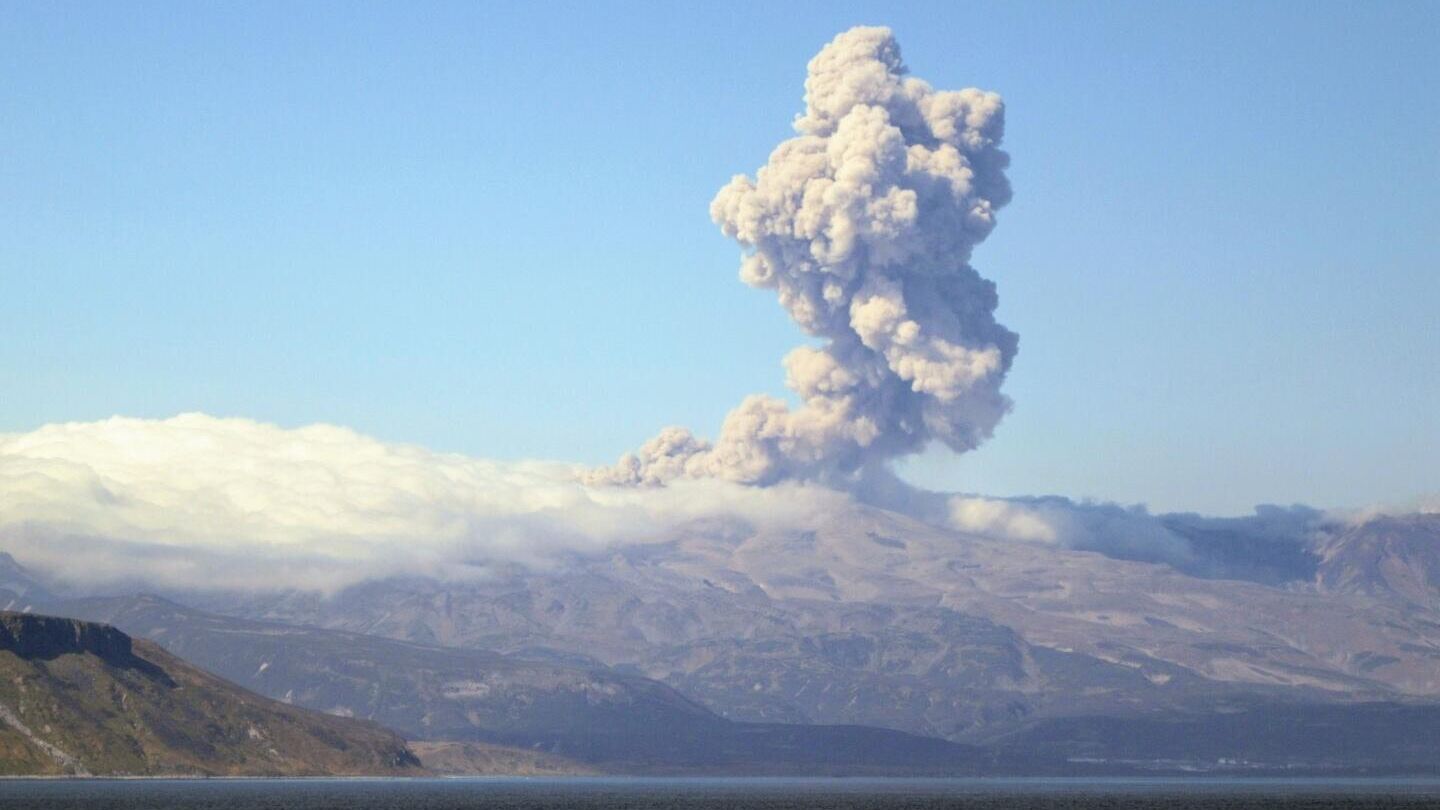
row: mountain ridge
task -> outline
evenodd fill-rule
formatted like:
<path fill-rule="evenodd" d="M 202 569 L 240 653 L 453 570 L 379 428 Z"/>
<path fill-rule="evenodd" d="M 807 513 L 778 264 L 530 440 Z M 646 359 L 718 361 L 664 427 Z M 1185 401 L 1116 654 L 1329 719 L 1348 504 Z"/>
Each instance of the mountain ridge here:
<path fill-rule="evenodd" d="M 1018 771 L 975 747 L 889 729 L 849 725 L 793 725 L 734 722 L 718 716 L 665 685 L 632 675 L 499 655 L 484 651 L 427 646 L 358 634 L 237 619 L 201 613 L 154 595 L 59 602 L 52 609 L 114 622 L 139 635 L 146 636 L 251 688 L 311 708 L 365 717 L 401 731 L 414 740 L 508 747 L 505 757 L 514 762 L 516 748 L 561 758 L 592 770 L 627 773 L 811 773 L 972 774 L 996 766 Z M 440 757 L 441 765 L 467 760 L 468 755 Z M 375 701 L 362 705 L 352 699 L 363 694 Z M 336 695 L 346 695 L 344 706 L 337 706 Z"/>
<path fill-rule="evenodd" d="M 735 524 L 700 524 L 663 541 L 624 547 L 542 571 L 509 568 L 482 582 L 374 581 L 323 599 L 302 595 L 196 595 L 201 605 L 217 612 L 452 646 L 576 656 L 666 682 L 726 717 L 743 720 L 878 725 L 969 742 L 1003 730 L 1019 717 L 1113 711 L 1135 706 L 1186 708 L 1229 696 L 1289 694 L 1318 702 L 1429 699 L 1440 694 L 1433 662 L 1440 654 L 1440 616 L 1409 603 L 1252 582 L 1191 577 L 1163 564 L 1112 559 L 1097 553 L 962 534 L 871 508 L 857 508 L 801 532 L 754 531 Z"/>
<path fill-rule="evenodd" d="M 954 532 L 874 508 L 856 508 L 795 531 L 758 530 L 739 521 L 706 520 L 654 542 L 573 556 L 550 568 L 498 567 L 488 579 L 454 583 L 416 578 L 371 581 L 334 594 L 187 592 L 205 611 L 148 596 L 58 601 L 70 614 L 116 621 L 252 688 L 322 710 L 373 718 L 421 739 L 530 748 L 588 763 L 632 767 L 654 756 L 653 768 L 705 768 L 717 757 L 736 765 L 752 743 L 732 721 L 771 741 L 808 733 L 816 746 L 884 729 L 927 738 L 970 747 L 932 751 L 947 767 L 1054 772 L 1068 759 L 1101 757 L 1122 770 L 1133 752 L 1104 738 L 1106 729 L 1199 729 L 1194 750 L 1247 750 L 1245 722 L 1279 724 L 1301 750 L 1322 729 L 1294 714 L 1354 718 L 1359 727 L 1385 716 L 1422 738 L 1437 720 L 1440 619 L 1425 600 L 1398 592 L 1367 548 L 1424 559 L 1440 534 L 1428 519 L 1401 545 L 1367 541 L 1384 521 L 1360 523 L 1348 534 L 1330 526 L 1298 548 L 1290 535 L 1250 536 L 1244 521 L 1196 521 L 1223 564 L 1248 575 L 1238 580 L 1188 573 L 1169 565 Z M 697 722 L 715 738 L 649 732 Z M 1323 770 L 1355 755 L 1340 746 L 1310 764 Z M 1246 543 L 1255 544 L 1263 564 L 1245 568 Z M 1340 582 L 1323 576 L 1343 569 L 1359 572 Z M 1277 768 L 1278 742 L 1263 752 Z"/>
<path fill-rule="evenodd" d="M 99 775 L 412 775 L 423 772 L 419 762 L 398 736 L 375 725 L 286 706 L 238 688 L 184 662 L 147 641 L 136 641 L 113 627 L 68 618 L 0 612 L 0 771 L 8 774 Z"/>

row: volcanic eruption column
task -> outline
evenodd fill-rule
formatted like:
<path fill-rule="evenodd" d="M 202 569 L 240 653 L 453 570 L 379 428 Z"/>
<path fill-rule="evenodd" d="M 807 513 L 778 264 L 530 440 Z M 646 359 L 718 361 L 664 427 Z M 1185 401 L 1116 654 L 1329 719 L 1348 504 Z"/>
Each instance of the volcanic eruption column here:
<path fill-rule="evenodd" d="M 788 385 L 802 402 L 797 409 L 770 395 L 750 395 L 728 414 L 716 442 L 703 441 L 684 428 L 668 428 L 614 465 L 586 475 L 588 484 L 655 485 L 680 477 L 713 477 L 760 485 L 796 478 L 838 484 L 936 440 L 961 453 L 986 441 L 1011 404 L 999 390 L 1017 350 L 1018 336 L 995 321 L 996 288 L 969 264 L 972 251 L 994 228 L 996 211 L 1012 197 L 1005 173 L 1009 157 L 1001 148 L 1004 105 L 998 94 L 972 89 L 940 91 L 908 75 L 890 29 L 863 27 L 840 34 L 808 64 L 804 112 L 794 123 L 798 135 L 781 143 L 753 178 L 739 174 L 720 190 L 709 207 L 713 220 L 745 249 L 739 277 L 751 286 L 776 290 L 780 303 L 801 328 L 824 344 L 795 348 L 784 359 Z"/>

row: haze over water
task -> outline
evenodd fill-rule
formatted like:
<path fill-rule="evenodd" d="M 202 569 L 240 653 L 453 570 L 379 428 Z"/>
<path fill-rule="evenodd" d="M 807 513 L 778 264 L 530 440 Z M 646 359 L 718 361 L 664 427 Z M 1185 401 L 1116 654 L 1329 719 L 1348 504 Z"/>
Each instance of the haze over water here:
<path fill-rule="evenodd" d="M 796 808 L 902 808 L 913 810 L 940 808 L 1033 808 L 1037 810 L 1100 810 L 1104 808 L 1306 808 L 1426 808 L 1440 804 L 1440 781 L 1434 780 L 940 779 L 640 779 L 618 778 L 556 779 L 493 778 L 431 780 L 24 780 L 0 782 L 0 808 L 42 810 L 182 808 L 186 810 L 243 810 L 281 808 L 295 810 L 455 810 L 484 807 L 505 810 L 564 807 L 582 810 L 763 808 L 769 810 Z"/>

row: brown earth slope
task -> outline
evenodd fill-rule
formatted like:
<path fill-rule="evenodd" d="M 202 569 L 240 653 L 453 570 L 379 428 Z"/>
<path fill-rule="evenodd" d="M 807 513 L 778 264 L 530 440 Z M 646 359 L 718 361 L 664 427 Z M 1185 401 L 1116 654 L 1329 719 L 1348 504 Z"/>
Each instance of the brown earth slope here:
<path fill-rule="evenodd" d="M 415 742 L 410 745 L 427 769 L 437 774 L 450 775 L 568 776 L 573 775 L 595 775 L 602 772 L 582 763 L 534 750 L 473 742 Z"/>
<path fill-rule="evenodd" d="M 0 611 L 0 774 L 71 775 L 402 775 L 422 773 L 420 763 L 399 736 L 374 724 L 297 708 L 256 695 L 190 665 L 146 641 L 137 641 L 105 624 Z"/>

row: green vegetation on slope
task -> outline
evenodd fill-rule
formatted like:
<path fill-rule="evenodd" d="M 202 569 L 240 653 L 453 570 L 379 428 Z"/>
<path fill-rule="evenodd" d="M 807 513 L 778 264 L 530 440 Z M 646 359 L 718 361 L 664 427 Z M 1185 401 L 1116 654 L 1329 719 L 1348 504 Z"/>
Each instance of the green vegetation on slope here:
<path fill-rule="evenodd" d="M 181 661 L 150 642 L 136 641 L 108 626 L 73 620 L 0 612 L 0 774 L 89 775 L 401 775 L 420 772 L 420 764 L 400 737 L 380 726 L 293 707 L 258 696 Z"/>

